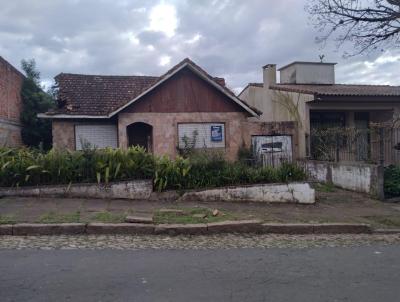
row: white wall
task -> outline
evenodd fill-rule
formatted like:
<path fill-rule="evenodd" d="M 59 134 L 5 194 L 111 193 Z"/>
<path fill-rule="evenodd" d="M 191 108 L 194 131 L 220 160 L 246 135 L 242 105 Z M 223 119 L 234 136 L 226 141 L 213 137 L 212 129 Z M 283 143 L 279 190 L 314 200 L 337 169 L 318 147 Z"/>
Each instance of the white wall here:
<path fill-rule="evenodd" d="M 280 83 L 303 84 L 335 84 L 335 78 L 334 65 L 330 64 L 308 63 L 296 63 L 284 68 L 280 70 Z"/>

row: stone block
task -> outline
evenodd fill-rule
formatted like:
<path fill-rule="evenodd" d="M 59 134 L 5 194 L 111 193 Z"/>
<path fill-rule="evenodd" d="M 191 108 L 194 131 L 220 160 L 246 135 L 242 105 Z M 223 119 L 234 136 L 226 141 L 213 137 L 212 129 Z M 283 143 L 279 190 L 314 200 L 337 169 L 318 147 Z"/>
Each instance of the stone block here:
<path fill-rule="evenodd" d="M 208 233 L 260 233 L 262 232 L 262 228 L 261 221 L 257 220 L 242 220 L 240 221 L 229 221 L 210 223 L 207 224 L 207 229 Z"/>
<path fill-rule="evenodd" d="M 372 233 L 372 230 L 370 226 L 366 224 L 334 223 L 327 223 L 325 224 L 313 224 L 313 229 L 315 234 L 353 234 L 368 233 Z"/>
<path fill-rule="evenodd" d="M 279 234 L 312 234 L 314 230 L 313 225 L 311 224 L 286 224 L 268 223 L 264 223 L 266 224 L 262 224 L 262 232 L 264 233 Z"/>
<path fill-rule="evenodd" d="M 12 225 L 8 225 L 4 224 L 6 225 L 0 225 L 0 235 L 12 235 Z"/>
<path fill-rule="evenodd" d="M 155 233 L 158 234 L 167 234 L 172 236 L 175 235 L 195 235 L 206 234 L 207 232 L 207 225 L 205 224 L 159 224 L 161 225 L 156 225 L 155 229 Z"/>
<path fill-rule="evenodd" d="M 150 224 L 128 223 L 120 223 L 116 224 L 108 223 L 89 223 L 86 230 L 88 234 L 121 234 L 125 235 L 146 234 L 153 234 L 155 229 L 154 225 Z"/>
<path fill-rule="evenodd" d="M 125 220 L 125 222 L 130 223 L 137 223 L 152 224 L 153 222 L 153 217 L 151 216 L 127 216 Z"/>
<path fill-rule="evenodd" d="M 13 235 L 19 236 L 40 235 L 67 235 L 84 234 L 86 225 L 81 223 L 63 223 L 59 224 L 15 224 L 13 227 Z"/>

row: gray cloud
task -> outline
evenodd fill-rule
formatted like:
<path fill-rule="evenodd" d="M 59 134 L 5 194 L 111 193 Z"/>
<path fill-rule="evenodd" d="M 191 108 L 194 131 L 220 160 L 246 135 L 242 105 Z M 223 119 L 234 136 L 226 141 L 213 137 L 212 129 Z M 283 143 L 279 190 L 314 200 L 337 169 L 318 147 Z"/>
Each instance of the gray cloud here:
<path fill-rule="evenodd" d="M 122 0 L 16 0 L 3 2 L 0 12 L 0 54 L 18 67 L 21 59 L 35 57 L 44 81 L 48 82 L 59 72 L 111 74 L 139 74 L 160 75 L 185 57 L 190 57 L 213 75 L 226 77 L 229 86 L 238 90 L 249 82 L 261 81 L 261 66 L 270 63 L 282 65 L 294 60 L 317 60 L 319 54 L 325 54 L 326 60 L 337 62 L 337 82 L 400 85 L 400 52 L 395 50 L 343 59 L 341 55 L 346 49 L 351 49 L 351 45 L 346 45 L 338 52 L 331 43 L 322 48 L 314 42 L 317 31 L 308 24 L 307 15 L 304 11 L 305 0 L 285 0 L 281 1 L 265 0 L 234 1 L 224 0 L 183 1 L 173 0 L 136 1 Z"/>

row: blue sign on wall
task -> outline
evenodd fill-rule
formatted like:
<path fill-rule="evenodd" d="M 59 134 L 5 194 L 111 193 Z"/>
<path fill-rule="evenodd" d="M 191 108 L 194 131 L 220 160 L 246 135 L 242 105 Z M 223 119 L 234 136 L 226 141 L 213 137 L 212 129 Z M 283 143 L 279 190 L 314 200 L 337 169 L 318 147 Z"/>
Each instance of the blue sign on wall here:
<path fill-rule="evenodd" d="M 222 142 L 223 138 L 223 132 L 222 134 L 223 128 L 222 130 L 222 125 L 212 125 L 211 128 L 211 141 L 214 142 Z"/>

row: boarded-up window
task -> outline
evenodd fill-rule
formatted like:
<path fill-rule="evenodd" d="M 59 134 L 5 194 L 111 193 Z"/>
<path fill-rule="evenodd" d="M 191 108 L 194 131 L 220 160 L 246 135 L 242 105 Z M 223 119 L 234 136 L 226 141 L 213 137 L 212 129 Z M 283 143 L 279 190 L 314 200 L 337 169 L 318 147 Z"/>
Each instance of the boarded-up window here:
<path fill-rule="evenodd" d="M 98 125 L 75 125 L 75 131 L 76 149 L 81 151 L 84 143 L 89 143 L 91 147 L 102 148 L 111 147 L 116 149 L 118 144 L 117 141 L 117 125 Z"/>
<path fill-rule="evenodd" d="M 178 126 L 179 148 L 185 148 L 193 146 L 195 148 L 225 148 L 225 127 L 224 123 L 179 123 Z"/>
<path fill-rule="evenodd" d="M 255 157 L 258 162 L 262 162 L 264 166 L 269 166 L 278 167 L 283 162 L 292 162 L 292 137 L 283 135 L 281 136 L 252 136 L 252 148 Z"/>

